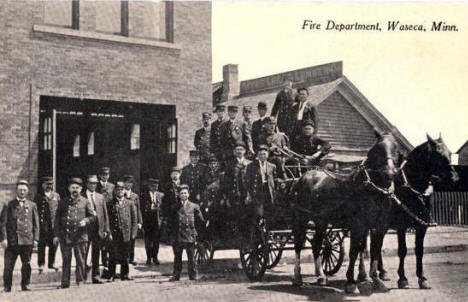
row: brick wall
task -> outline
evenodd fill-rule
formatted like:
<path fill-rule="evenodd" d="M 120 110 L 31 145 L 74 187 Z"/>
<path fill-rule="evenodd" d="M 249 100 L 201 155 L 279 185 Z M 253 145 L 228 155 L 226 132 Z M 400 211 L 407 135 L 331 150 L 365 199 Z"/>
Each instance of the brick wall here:
<path fill-rule="evenodd" d="M 187 161 L 188 150 L 192 148 L 194 131 L 201 126 L 201 112 L 211 109 L 211 4 L 207 2 L 174 2 L 174 42 L 180 46 L 180 50 L 98 40 L 36 32 L 32 30 L 34 24 L 43 24 L 43 2 L 0 0 L 0 80 L 1 143 L 0 150 L 0 201 L 12 197 L 11 190 L 18 178 L 27 178 L 31 183 L 36 184 L 38 145 L 39 101 L 40 95 L 46 95 L 159 104 L 174 104 L 179 122 L 179 164 Z M 91 2 L 80 2 L 80 27 L 90 31 L 95 27 L 95 11 Z"/>

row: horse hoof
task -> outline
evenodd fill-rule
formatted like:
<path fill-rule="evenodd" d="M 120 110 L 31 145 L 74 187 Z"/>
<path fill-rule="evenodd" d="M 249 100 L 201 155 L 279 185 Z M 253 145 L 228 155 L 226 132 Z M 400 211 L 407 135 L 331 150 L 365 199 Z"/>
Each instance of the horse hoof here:
<path fill-rule="evenodd" d="M 384 281 L 389 281 L 391 280 L 388 276 L 386 272 L 383 272 L 379 274 L 379 278 Z"/>
<path fill-rule="evenodd" d="M 418 282 L 419 284 L 419 288 L 422 289 L 431 289 L 431 286 L 428 284 L 427 279 L 423 278 L 420 278 Z"/>
<path fill-rule="evenodd" d="M 327 286 L 328 284 L 328 279 L 326 278 L 325 278 L 322 277 L 318 278 L 317 282 L 319 286 Z"/>
<path fill-rule="evenodd" d="M 409 289 L 409 284 L 407 279 L 399 279 L 397 283 L 398 284 L 398 288 L 401 289 Z"/>
<path fill-rule="evenodd" d="M 356 294 L 356 295 L 360 294 L 359 290 L 356 284 L 355 283 L 347 282 L 345 286 L 345 293 L 348 294 Z"/>
<path fill-rule="evenodd" d="M 374 279 L 373 281 L 373 285 L 374 291 L 382 293 L 390 291 L 388 289 L 382 281 L 378 279 Z"/>
<path fill-rule="evenodd" d="M 358 276 L 358 282 L 364 282 L 368 280 L 368 277 L 366 273 L 359 273 Z"/>

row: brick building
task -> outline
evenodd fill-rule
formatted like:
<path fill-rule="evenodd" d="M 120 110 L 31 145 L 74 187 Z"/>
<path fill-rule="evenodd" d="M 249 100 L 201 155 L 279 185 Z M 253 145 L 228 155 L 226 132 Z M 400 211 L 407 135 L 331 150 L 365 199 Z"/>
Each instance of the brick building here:
<path fill-rule="evenodd" d="M 28 179 L 35 187 L 39 175 L 54 175 L 57 179 L 57 189 L 63 191 L 66 177 L 73 175 L 83 176 L 96 171 L 97 166 L 106 165 L 111 167 L 111 180 L 125 173 L 134 174 L 139 185 L 141 178 L 152 176 L 163 177 L 169 166 L 186 161 L 188 151 L 192 146 L 194 129 L 200 126 L 201 112 L 211 109 L 211 4 L 207 2 L 155 2 L 21 1 L 0 0 L 0 124 L 1 128 L 0 165 L 0 200 L 4 201 L 11 197 L 16 181 L 20 178 Z"/>
<path fill-rule="evenodd" d="M 251 105 L 254 109 L 259 101 L 267 102 L 269 112 L 273 106 L 277 93 L 282 89 L 283 79 L 287 76 L 293 78 L 293 87 L 307 87 L 309 91 L 309 100 L 317 106 L 319 120 L 318 135 L 331 143 L 333 152 L 337 158 L 348 160 L 362 158 L 376 141 L 373 128 L 393 133 L 403 149 L 407 152 L 413 148 L 406 138 L 378 111 L 343 73 L 342 61 L 295 70 L 244 81 L 238 81 L 238 66 L 230 64 L 223 67 L 223 82 L 213 83 L 213 104 L 224 102 L 228 104 Z M 254 119 L 259 117 L 254 113 Z"/>

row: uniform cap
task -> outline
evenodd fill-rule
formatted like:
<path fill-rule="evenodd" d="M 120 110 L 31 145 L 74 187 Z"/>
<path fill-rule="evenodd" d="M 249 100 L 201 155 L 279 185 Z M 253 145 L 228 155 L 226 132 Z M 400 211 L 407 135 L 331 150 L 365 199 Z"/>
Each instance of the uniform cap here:
<path fill-rule="evenodd" d="M 102 167 L 98 169 L 98 173 L 100 174 L 104 173 L 108 173 L 110 172 L 110 168 L 105 166 L 106 167 Z"/>
<path fill-rule="evenodd" d="M 179 174 L 181 170 L 180 167 L 176 166 L 173 166 L 170 171 L 171 173 L 174 172 L 179 172 Z"/>
<path fill-rule="evenodd" d="M 260 109 L 267 109 L 267 104 L 264 102 L 259 102 L 257 106 L 259 110 Z"/>
<path fill-rule="evenodd" d="M 189 186 L 185 184 L 181 184 L 178 189 L 179 193 L 181 190 L 187 189 L 186 190 L 190 191 L 189 188 Z"/>
<path fill-rule="evenodd" d="M 230 105 L 229 107 L 228 105 L 228 111 L 231 112 L 238 112 L 238 106 L 234 105 Z"/>
<path fill-rule="evenodd" d="M 274 117 L 268 116 L 270 117 L 266 117 L 264 120 L 264 123 L 267 124 L 276 124 L 276 119 Z"/>
<path fill-rule="evenodd" d="M 210 154 L 209 157 L 209 162 L 218 162 L 218 161 L 217 157 L 213 154 Z"/>
<path fill-rule="evenodd" d="M 202 118 L 205 119 L 211 119 L 212 115 L 211 113 L 207 112 L 203 112 L 202 114 Z"/>
<path fill-rule="evenodd" d="M 235 144 L 235 148 L 239 147 L 239 146 L 244 148 L 245 150 L 246 148 L 246 144 L 242 141 L 240 141 Z"/>
<path fill-rule="evenodd" d="M 81 186 L 83 185 L 83 182 L 81 178 L 75 177 L 73 177 L 68 180 L 69 185 L 73 184 L 77 184 Z"/>
<path fill-rule="evenodd" d="M 53 177 L 49 176 L 45 176 L 41 178 L 41 181 L 42 183 L 53 184 Z"/>
<path fill-rule="evenodd" d="M 153 178 L 149 178 L 148 181 L 148 183 L 153 184 L 158 184 L 160 183 L 159 179 Z"/>
<path fill-rule="evenodd" d="M 133 182 L 134 180 L 134 179 L 133 175 L 130 175 L 128 174 L 123 176 L 123 181 L 126 182 Z"/>
<path fill-rule="evenodd" d="M 90 183 L 98 183 L 99 181 L 96 175 L 88 175 L 87 178 L 87 182 Z"/>
<path fill-rule="evenodd" d="M 226 106 L 224 105 L 218 105 L 215 107 L 215 111 L 213 112 L 224 112 L 226 110 Z"/>
<path fill-rule="evenodd" d="M 23 179 L 22 179 L 17 182 L 17 186 L 20 185 L 25 185 L 29 187 L 29 185 L 28 181 L 27 181 Z"/>
<path fill-rule="evenodd" d="M 264 150 L 269 151 L 269 147 L 266 145 L 263 144 L 258 147 L 258 151 Z"/>
<path fill-rule="evenodd" d="M 196 150 L 190 150 L 189 152 L 189 156 L 198 156 L 199 154 L 200 153 Z"/>

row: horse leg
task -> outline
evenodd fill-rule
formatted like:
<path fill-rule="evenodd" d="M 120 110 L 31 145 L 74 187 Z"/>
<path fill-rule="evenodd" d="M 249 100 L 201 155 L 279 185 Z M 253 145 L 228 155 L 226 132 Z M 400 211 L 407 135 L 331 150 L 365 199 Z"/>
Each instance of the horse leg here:
<path fill-rule="evenodd" d="M 385 237 L 386 230 L 381 230 L 377 229 L 371 233 L 371 249 L 370 247 L 371 261 L 370 272 L 369 274 L 373 282 L 374 289 L 380 292 L 387 292 L 388 289 L 383 282 L 379 278 L 377 272 L 379 257 L 381 251 L 384 235 Z"/>
<path fill-rule="evenodd" d="M 301 266 L 300 261 L 301 251 L 304 245 L 306 238 L 306 231 L 305 222 L 300 222 L 300 220 L 293 230 L 294 242 L 295 253 L 295 257 L 294 276 L 292 282 L 293 286 L 302 286 L 303 283 L 301 273 Z"/>
<path fill-rule="evenodd" d="M 351 231 L 351 243 L 349 253 L 349 260 L 348 269 L 346 274 L 347 282 L 345 286 L 345 292 L 352 294 L 359 294 L 359 290 L 356 285 L 354 278 L 354 268 L 357 257 L 360 251 L 362 246 L 362 242 L 367 234 L 358 229 Z"/>
<path fill-rule="evenodd" d="M 315 271 L 317 276 L 319 277 L 317 281 L 318 285 L 321 286 L 325 286 L 328 284 L 328 280 L 323 270 L 322 263 L 322 257 L 320 254 L 321 248 L 322 250 L 323 240 L 324 239 L 326 232 L 326 225 L 324 228 L 323 226 L 319 227 L 316 225 L 315 233 L 311 243 L 312 243 L 312 247 L 314 258 Z"/>
<path fill-rule="evenodd" d="M 415 244 L 416 266 L 416 272 L 418 279 L 419 288 L 422 289 L 431 289 L 431 286 L 429 285 L 427 280 L 424 275 L 423 269 L 423 265 L 424 245 L 424 240 L 427 229 L 427 227 L 423 226 L 419 226 L 414 229 L 416 229 Z"/>
<path fill-rule="evenodd" d="M 406 237 L 406 228 L 397 230 L 398 242 L 398 246 L 399 266 L 398 271 L 399 279 L 397 283 L 398 284 L 398 288 L 403 289 L 408 289 L 409 287 L 408 281 L 405 275 L 404 262 L 405 264 L 405 258 L 407 254 Z"/>
<path fill-rule="evenodd" d="M 368 280 L 368 278 L 365 267 L 364 256 L 365 252 L 367 248 L 367 236 L 365 236 L 362 243 L 361 249 L 359 253 L 359 263 L 358 270 L 359 270 L 357 282 L 363 282 Z"/>
<path fill-rule="evenodd" d="M 379 255 L 378 260 L 378 264 L 379 278 L 384 281 L 390 281 L 390 279 L 387 274 L 387 272 L 384 268 L 382 255 L 382 251 Z"/>

